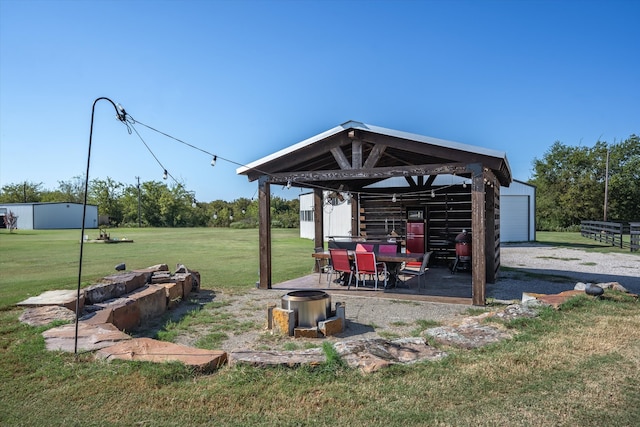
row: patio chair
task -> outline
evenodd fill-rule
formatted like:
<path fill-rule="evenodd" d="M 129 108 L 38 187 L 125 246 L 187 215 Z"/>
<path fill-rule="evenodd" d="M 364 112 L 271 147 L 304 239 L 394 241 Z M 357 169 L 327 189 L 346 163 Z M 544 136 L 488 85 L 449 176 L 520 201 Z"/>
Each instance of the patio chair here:
<path fill-rule="evenodd" d="M 328 283 L 332 274 L 332 270 L 331 259 L 326 259 L 316 258 L 315 261 L 316 265 L 316 269 L 319 274 L 318 283 L 320 283 L 323 272 L 327 274 L 327 279 Z M 317 247 L 314 249 L 315 253 L 320 253 L 324 252 L 324 247 Z"/>
<path fill-rule="evenodd" d="M 387 288 L 387 268 L 385 262 L 377 262 L 376 259 L 375 253 L 371 252 L 359 252 L 355 251 L 356 290 L 358 287 L 359 277 L 362 277 L 363 285 L 365 284 L 365 277 L 368 275 L 375 279 L 375 289 L 378 290 L 378 278 L 380 274 L 384 274 L 384 287 Z"/>
<path fill-rule="evenodd" d="M 343 277 L 346 276 L 346 273 L 349 273 L 349 280 L 347 285 L 350 286 L 351 281 L 354 271 L 352 264 L 349 258 L 348 249 L 330 249 L 330 258 L 332 266 L 332 273 L 342 273 Z"/>
<path fill-rule="evenodd" d="M 389 254 L 389 253 L 393 254 L 398 252 L 396 244 L 380 244 L 378 249 L 378 253 L 383 254 L 381 253 Z"/>
<path fill-rule="evenodd" d="M 424 254 L 423 262 L 420 265 L 419 269 L 412 268 L 410 267 L 406 267 L 402 269 L 398 272 L 398 275 L 419 277 L 418 288 L 419 290 L 421 287 L 421 285 L 426 273 L 428 270 L 428 265 L 430 257 L 433 253 L 432 251 Z M 426 288 L 426 282 L 425 285 Z"/>

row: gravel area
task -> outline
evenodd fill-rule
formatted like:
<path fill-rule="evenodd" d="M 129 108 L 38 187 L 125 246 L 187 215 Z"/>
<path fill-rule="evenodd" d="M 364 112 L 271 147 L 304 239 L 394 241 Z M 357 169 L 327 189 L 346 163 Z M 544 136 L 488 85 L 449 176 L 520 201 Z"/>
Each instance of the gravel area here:
<path fill-rule="evenodd" d="M 501 247 L 501 263 L 509 271 L 502 271 L 496 284 L 487 284 L 486 297 L 498 300 L 521 300 L 523 292 L 553 294 L 572 289 L 577 282 L 592 283 L 617 282 L 633 293 L 640 293 L 640 256 L 629 254 L 606 254 L 586 252 L 581 250 L 532 245 L 505 245 Z M 330 341 L 367 338 L 397 338 L 414 336 L 434 324 L 456 324 L 469 315 L 470 306 L 464 305 L 414 301 L 407 301 L 339 295 L 332 298 L 332 306 L 338 301 L 346 303 L 347 328 L 342 334 L 324 339 Z M 215 311 L 222 310 L 241 323 L 254 325 L 249 328 L 231 328 L 225 332 L 228 337 L 222 344 L 221 349 L 227 351 L 255 349 L 267 349 L 278 350 L 320 345 L 325 340 L 301 339 L 273 336 L 266 331 L 266 307 L 270 302 L 280 306 L 281 298 L 287 291 L 281 290 L 253 290 L 241 295 L 229 295 L 221 293 L 211 293 L 203 299 L 227 304 L 210 310 Z M 185 332 L 177 338 L 178 343 L 192 345 L 199 337 L 213 331 L 204 329 Z"/>
<path fill-rule="evenodd" d="M 577 282 L 590 283 L 598 283 L 617 282 L 630 292 L 640 294 L 640 255 L 634 254 L 610 253 L 606 254 L 552 246 L 529 244 L 501 245 L 501 265 L 508 268 L 501 271 L 499 279 L 496 284 L 487 284 L 487 297 L 508 300 L 521 298 L 523 292 L 552 294 L 572 289 Z M 519 270 L 511 272 L 511 268 Z"/>

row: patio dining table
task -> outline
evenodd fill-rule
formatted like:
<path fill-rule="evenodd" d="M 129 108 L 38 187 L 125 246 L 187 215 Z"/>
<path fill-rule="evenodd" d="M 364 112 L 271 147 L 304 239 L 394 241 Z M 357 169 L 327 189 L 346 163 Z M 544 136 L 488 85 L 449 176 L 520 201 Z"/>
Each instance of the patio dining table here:
<path fill-rule="evenodd" d="M 389 273 L 389 278 L 387 287 L 396 287 L 399 280 L 398 273 L 402 264 L 408 262 L 422 262 L 424 255 L 423 253 L 376 253 L 376 261 L 383 262 L 387 265 L 387 270 Z M 318 252 L 312 253 L 312 257 L 320 259 L 330 259 L 330 251 L 324 251 L 322 252 Z M 354 255 L 355 251 L 348 251 L 350 259 L 354 259 Z"/>

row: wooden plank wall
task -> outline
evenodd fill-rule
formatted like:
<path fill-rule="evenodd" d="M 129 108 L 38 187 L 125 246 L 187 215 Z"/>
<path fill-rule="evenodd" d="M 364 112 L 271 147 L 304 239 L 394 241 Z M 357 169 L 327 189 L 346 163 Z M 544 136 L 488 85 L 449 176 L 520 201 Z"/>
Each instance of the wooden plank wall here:
<path fill-rule="evenodd" d="M 443 252 L 442 256 L 451 260 L 455 259 L 455 247 L 453 243 L 456 235 L 464 229 L 471 231 L 471 186 L 456 185 L 447 188 L 439 187 L 434 187 L 435 197 L 431 197 L 430 191 L 425 193 L 404 195 L 396 194 L 396 202 L 392 202 L 390 194 L 360 194 L 360 235 L 372 239 L 379 239 L 388 237 L 393 229 L 402 241 L 406 236 L 406 208 L 424 207 L 426 211 L 427 225 L 427 240 L 428 250 L 436 249 Z"/>

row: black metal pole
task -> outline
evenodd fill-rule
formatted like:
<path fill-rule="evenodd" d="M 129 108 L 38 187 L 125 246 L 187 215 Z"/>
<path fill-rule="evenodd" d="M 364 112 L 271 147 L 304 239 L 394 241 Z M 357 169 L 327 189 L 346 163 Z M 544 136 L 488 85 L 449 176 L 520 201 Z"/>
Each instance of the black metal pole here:
<path fill-rule="evenodd" d="M 91 118 L 89 142 L 85 177 L 85 181 L 83 203 L 83 209 L 81 229 L 80 249 L 78 275 L 75 325 L 74 348 L 74 354 L 77 354 L 80 307 L 82 268 L 83 254 L 87 198 L 89 178 L 90 161 L 95 108 L 96 103 L 101 100 L 107 100 L 112 104 L 116 111 L 118 119 L 124 122 L 126 119 L 126 113 L 122 107 L 117 106 L 113 101 L 105 97 L 99 97 L 93 102 Z"/>

